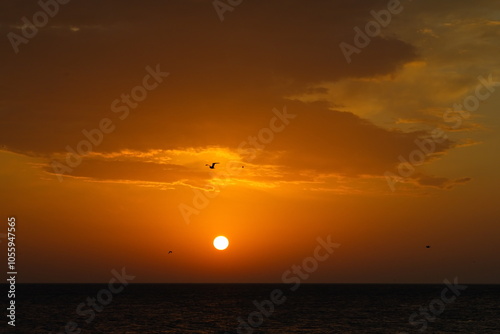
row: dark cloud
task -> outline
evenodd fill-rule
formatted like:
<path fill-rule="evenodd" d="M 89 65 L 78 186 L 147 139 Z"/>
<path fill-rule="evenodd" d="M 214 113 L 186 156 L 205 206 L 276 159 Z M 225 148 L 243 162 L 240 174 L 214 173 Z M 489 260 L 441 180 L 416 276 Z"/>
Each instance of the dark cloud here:
<path fill-rule="evenodd" d="M 453 179 L 446 178 L 442 177 L 438 177 L 426 175 L 420 175 L 416 177 L 416 181 L 418 185 L 431 187 L 443 189 L 450 189 L 457 185 L 463 184 L 468 182 L 472 180 L 472 179 L 468 177 Z"/>
<path fill-rule="evenodd" d="M 369 18 L 369 10 L 386 8 L 386 1 L 321 1 L 309 2 L 297 1 L 262 1 L 246 2 L 227 15 L 227 20 L 220 22 L 210 2 L 196 1 L 97 2 L 72 2 L 61 7 L 58 15 L 15 55 L 9 44 L 2 48 L 4 78 L 9 84 L 0 94 L 2 101 L 0 112 L 3 119 L 0 143 L 14 151 L 49 157 L 54 152 L 64 153 L 67 145 L 74 147 L 83 139 L 82 130 L 96 128 L 103 117 L 111 118 L 117 128 L 94 150 L 102 152 L 116 152 L 121 150 L 176 149 L 219 145 L 233 150 L 245 139 L 267 125 L 272 116 L 271 109 L 287 105 L 289 111 L 300 116 L 265 149 L 270 153 L 257 159 L 259 163 L 354 176 L 365 175 L 380 175 L 398 163 L 397 157 L 414 149 L 414 140 L 427 134 L 419 131 L 407 133 L 380 128 L 350 113 L 332 110 L 330 105 L 323 103 L 310 104 L 288 101 L 286 96 L 310 91 L 315 84 L 351 77 L 371 77 L 395 72 L 402 64 L 416 59 L 414 47 L 396 38 L 375 37 L 351 65 L 347 63 L 339 48 L 339 42 L 352 43 L 354 26 L 363 26 Z M 163 166 L 137 163 L 87 162 L 75 170 L 76 175 L 108 179 L 123 178 L 171 182 L 176 179 L 160 173 Z M 146 65 L 157 65 L 172 74 L 122 121 L 110 109 L 111 102 L 142 82 Z M 20 1 L 9 5 L 10 12 L 2 14 L 2 32 L 19 31 L 13 27 L 20 18 L 37 10 L 35 3 Z M 443 152 L 453 146 L 447 140 L 435 152 Z M 142 169 L 151 171 L 145 179 L 135 175 Z M 184 177 L 183 171 L 176 170 L 178 180 Z M 71 31 L 69 27 L 79 27 L 80 31 Z"/>

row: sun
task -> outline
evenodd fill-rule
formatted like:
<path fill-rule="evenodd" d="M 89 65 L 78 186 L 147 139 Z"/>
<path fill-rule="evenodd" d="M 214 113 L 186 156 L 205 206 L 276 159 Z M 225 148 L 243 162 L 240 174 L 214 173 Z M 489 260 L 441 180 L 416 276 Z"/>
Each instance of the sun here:
<path fill-rule="evenodd" d="M 223 250 L 227 248 L 229 244 L 229 242 L 227 238 L 223 236 L 218 236 L 214 239 L 213 243 L 214 247 L 219 250 Z"/>

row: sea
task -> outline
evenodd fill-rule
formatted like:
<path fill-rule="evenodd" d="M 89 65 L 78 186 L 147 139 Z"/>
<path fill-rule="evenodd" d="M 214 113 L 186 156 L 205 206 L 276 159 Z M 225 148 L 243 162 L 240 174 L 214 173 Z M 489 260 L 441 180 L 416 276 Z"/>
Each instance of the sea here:
<path fill-rule="evenodd" d="M 17 284 L 16 289 L 15 327 L 8 326 L 5 308 L 0 324 L 0 333 L 60 334 L 65 333 L 141 334 L 158 333 L 200 334 L 249 333 L 289 334 L 296 333 L 324 334 L 329 333 L 482 333 L 500 333 L 500 285 L 468 285 L 454 291 L 443 284 L 436 285 L 334 284 L 303 284 L 299 286 L 279 284 L 129 284 L 121 290 L 115 287 L 113 293 L 107 284 Z"/>

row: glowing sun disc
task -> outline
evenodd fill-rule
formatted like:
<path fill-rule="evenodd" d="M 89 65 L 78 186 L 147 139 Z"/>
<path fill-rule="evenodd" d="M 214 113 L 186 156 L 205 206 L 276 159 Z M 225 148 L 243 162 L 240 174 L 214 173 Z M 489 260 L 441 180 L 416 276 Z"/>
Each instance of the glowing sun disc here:
<path fill-rule="evenodd" d="M 229 244 L 229 242 L 227 238 L 223 236 L 218 236 L 214 239 L 213 243 L 214 247 L 219 250 L 223 250 L 227 248 Z"/>

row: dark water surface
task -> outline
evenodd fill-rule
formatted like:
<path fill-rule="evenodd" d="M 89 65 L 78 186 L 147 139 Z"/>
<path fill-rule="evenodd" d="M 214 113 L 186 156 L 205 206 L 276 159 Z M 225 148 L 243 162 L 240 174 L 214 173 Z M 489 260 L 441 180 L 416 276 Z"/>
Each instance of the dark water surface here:
<path fill-rule="evenodd" d="M 110 293 L 107 284 L 18 284 L 16 298 L 16 330 L 7 325 L 4 310 L 0 324 L 0 333 L 200 333 L 397 333 L 500 333 L 500 285 L 468 285 L 466 289 L 457 291 L 458 295 L 447 289 L 442 296 L 445 285 L 355 285 L 331 284 L 303 284 L 294 291 L 290 290 L 293 285 L 270 284 L 130 284 L 120 292 Z M 6 285 L 2 285 L 2 291 L 7 291 Z M 253 302 L 261 305 L 261 311 Z"/>

